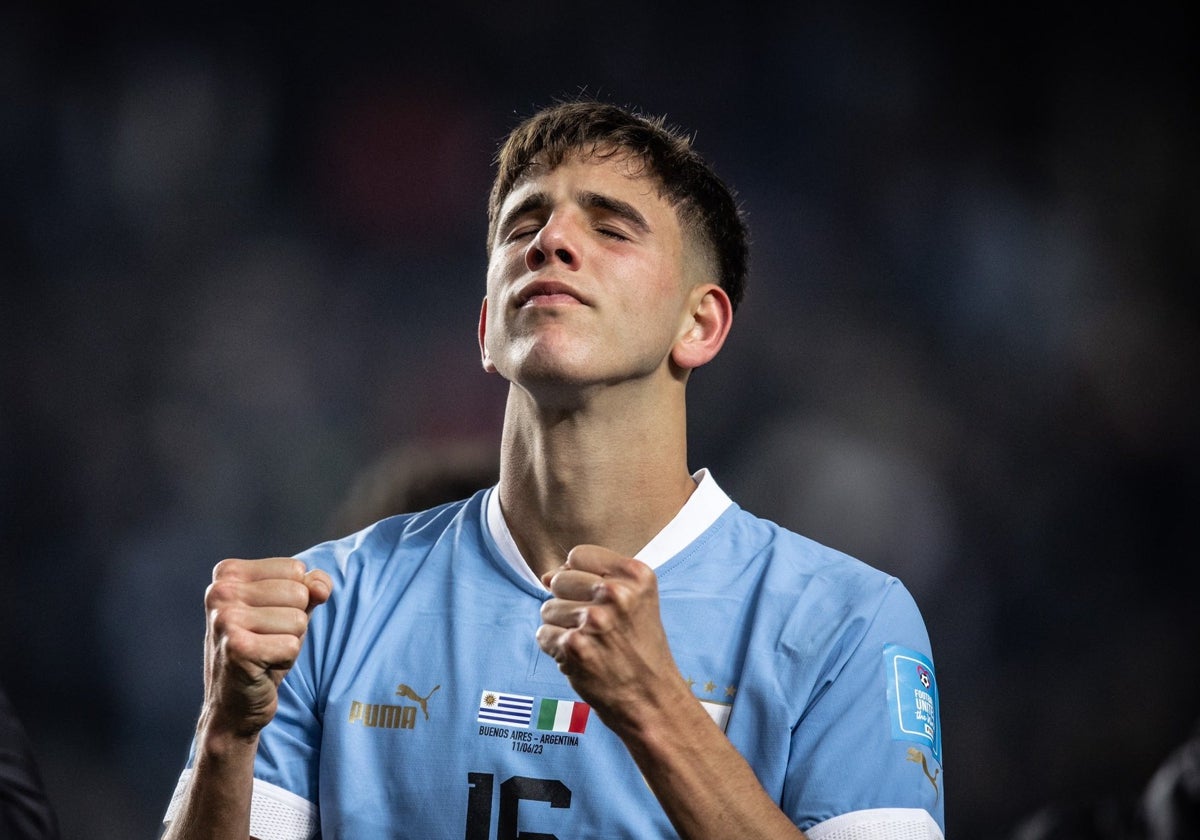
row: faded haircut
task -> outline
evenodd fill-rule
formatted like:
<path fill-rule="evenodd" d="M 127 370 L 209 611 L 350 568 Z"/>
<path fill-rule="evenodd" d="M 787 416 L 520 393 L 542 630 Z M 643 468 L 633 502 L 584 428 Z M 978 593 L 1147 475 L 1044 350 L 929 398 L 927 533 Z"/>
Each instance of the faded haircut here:
<path fill-rule="evenodd" d="M 502 202 L 534 165 L 553 169 L 575 154 L 601 158 L 627 155 L 658 182 L 660 194 L 674 207 L 682 227 L 699 241 L 717 274 L 717 281 L 729 297 L 735 311 L 745 293 L 748 256 L 747 229 L 732 192 L 692 146 L 691 138 L 666 123 L 663 117 L 650 117 L 610 104 L 587 100 L 564 102 L 542 110 L 522 122 L 508 136 L 496 156 L 497 172 L 488 204 L 488 249 L 490 254 Z"/>

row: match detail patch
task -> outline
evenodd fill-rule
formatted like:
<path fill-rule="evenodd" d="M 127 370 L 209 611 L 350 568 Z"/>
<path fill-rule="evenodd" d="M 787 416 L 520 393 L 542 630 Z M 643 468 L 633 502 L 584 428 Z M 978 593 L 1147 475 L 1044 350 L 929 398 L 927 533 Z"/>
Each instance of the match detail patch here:
<path fill-rule="evenodd" d="M 938 693 L 932 662 L 923 653 L 890 643 L 883 649 L 887 679 L 887 695 L 894 739 L 917 743 L 929 748 L 935 760 L 941 762 L 941 742 Z"/>

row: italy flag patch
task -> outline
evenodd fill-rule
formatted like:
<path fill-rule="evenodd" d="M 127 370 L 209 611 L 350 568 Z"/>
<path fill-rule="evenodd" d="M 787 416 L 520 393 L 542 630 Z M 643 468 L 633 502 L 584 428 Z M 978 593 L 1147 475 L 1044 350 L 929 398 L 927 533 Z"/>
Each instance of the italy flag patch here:
<path fill-rule="evenodd" d="M 591 708 L 583 702 L 548 698 L 543 698 L 540 703 L 536 726 L 537 730 L 558 732 L 581 733 L 585 732 Z"/>

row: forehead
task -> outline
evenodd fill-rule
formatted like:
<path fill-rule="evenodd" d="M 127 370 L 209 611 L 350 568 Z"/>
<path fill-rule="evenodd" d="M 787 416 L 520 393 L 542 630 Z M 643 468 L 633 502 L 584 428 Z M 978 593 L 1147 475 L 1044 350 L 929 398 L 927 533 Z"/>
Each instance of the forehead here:
<path fill-rule="evenodd" d="M 543 159 L 535 158 L 517 178 L 501 204 L 505 209 L 531 192 L 581 189 L 618 195 L 628 201 L 637 200 L 639 206 L 661 205 L 662 209 L 672 209 L 663 196 L 659 178 L 651 172 L 647 164 L 635 155 L 621 150 L 593 152 L 577 151 L 568 155 L 556 163 L 548 163 Z"/>

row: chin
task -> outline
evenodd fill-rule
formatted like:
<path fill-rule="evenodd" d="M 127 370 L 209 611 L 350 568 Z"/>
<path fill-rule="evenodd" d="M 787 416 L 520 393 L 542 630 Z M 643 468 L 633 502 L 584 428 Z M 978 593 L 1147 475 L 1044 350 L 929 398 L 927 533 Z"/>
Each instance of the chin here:
<path fill-rule="evenodd" d="M 595 367 L 595 360 L 577 341 L 551 340 L 542 336 L 539 340 L 515 343 L 499 368 L 507 380 L 518 382 L 543 380 L 561 384 L 587 381 L 590 369 Z"/>
<path fill-rule="evenodd" d="M 520 366 L 511 380 L 529 389 L 544 387 L 561 388 L 568 387 L 579 388 L 594 381 L 594 376 L 589 374 L 575 366 L 549 362 L 535 362 Z"/>

